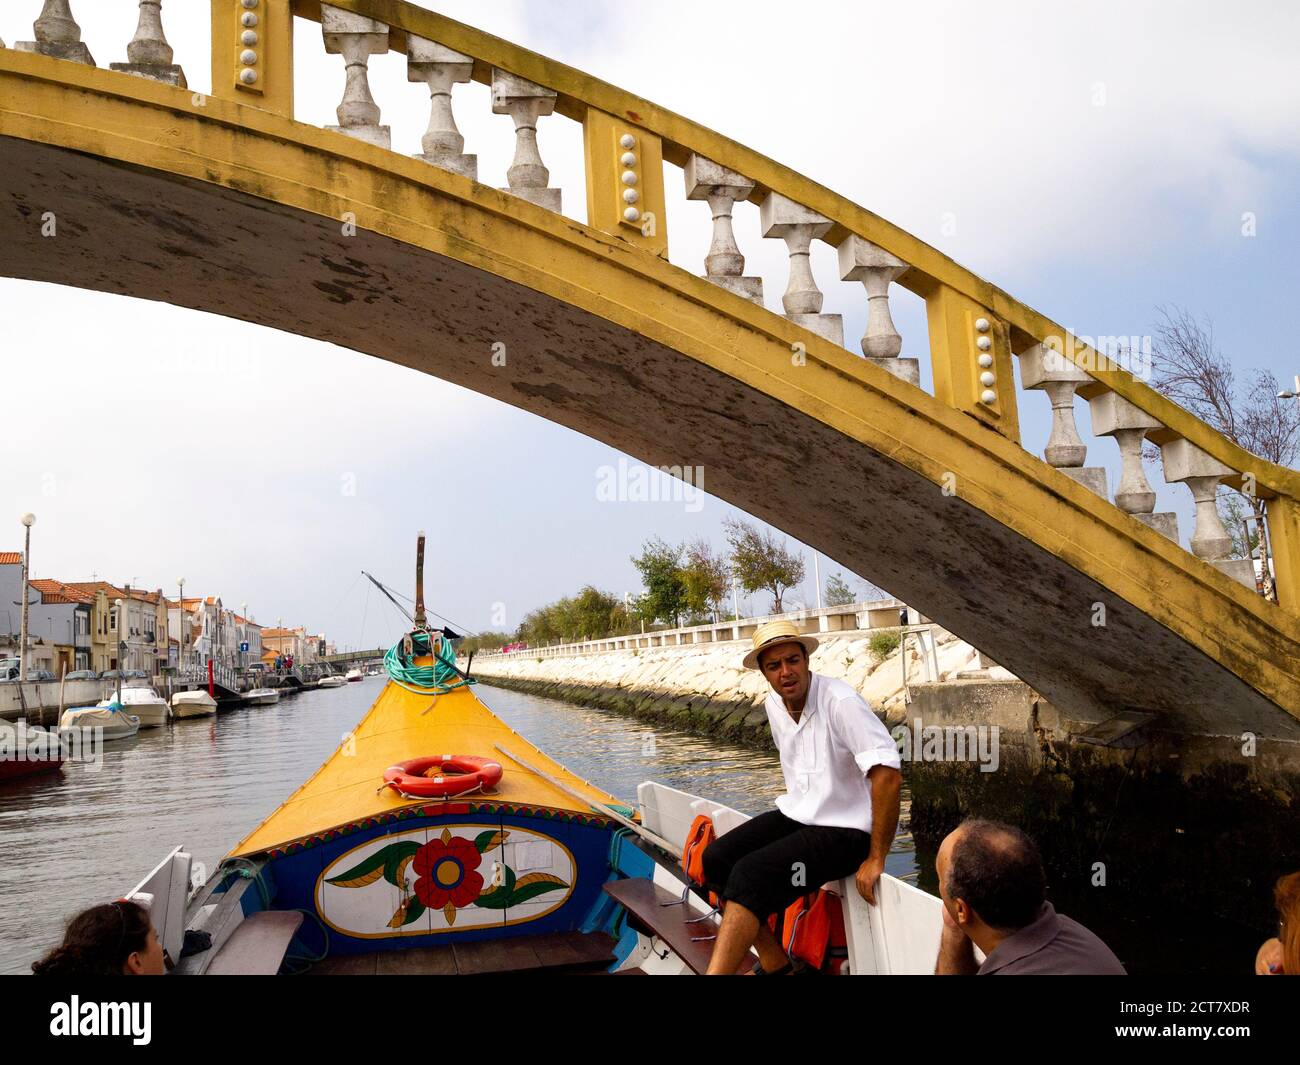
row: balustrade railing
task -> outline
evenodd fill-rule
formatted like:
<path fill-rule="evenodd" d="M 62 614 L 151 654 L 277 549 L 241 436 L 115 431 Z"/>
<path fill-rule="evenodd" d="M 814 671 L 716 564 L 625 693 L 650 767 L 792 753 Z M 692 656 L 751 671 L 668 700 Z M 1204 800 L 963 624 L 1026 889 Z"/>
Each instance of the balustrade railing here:
<path fill-rule="evenodd" d="M 1017 358 L 1024 392 L 1044 392 L 1052 414 L 1051 434 L 1043 456 L 1048 466 L 1107 501 L 1111 498 L 1105 468 L 1086 465 L 1088 451 L 1075 418 L 1076 396 L 1088 404 L 1094 437 L 1114 439 L 1123 469 L 1113 498 L 1117 510 L 1177 543 L 1177 516 L 1155 512 L 1156 496 L 1142 464 L 1143 445 L 1159 447 L 1166 483 L 1186 485 L 1196 508 L 1191 553 L 1253 589 L 1256 582 L 1251 560 L 1232 557 L 1232 542 L 1217 512 L 1216 496 L 1223 485 L 1262 500 L 1267 517 L 1260 568 L 1275 572 L 1278 603 L 1290 614 L 1300 614 L 1300 476 L 1250 455 L 1069 333 L 900 229 L 763 156 L 623 91 L 435 13 L 396 0 L 212 0 L 212 96 L 294 118 L 291 60 L 295 17 L 319 22 L 324 51 L 342 56 L 346 76 L 335 131 L 387 149 L 393 138 L 369 85 L 369 59 L 392 50 L 406 53 L 408 80 L 428 87 L 431 117 L 414 159 L 477 180 L 479 166 L 455 120 L 454 88 L 475 79 L 491 87 L 493 112 L 514 121 L 514 155 L 503 190 L 553 213 L 563 206 L 536 139 L 539 121 L 555 114 L 584 124 L 588 226 L 667 259 L 669 230 L 662 176 L 664 160 L 682 169 L 686 199 L 709 204 L 712 230 L 703 277 L 739 298 L 729 312 L 760 327 L 765 279 L 745 274 L 746 259 L 732 225 L 737 204 L 757 204 L 763 237 L 784 241 L 789 262 L 781 308 L 787 320 L 803 330 L 809 358 L 830 357 L 845 345 L 843 316 L 827 312 L 810 253 L 818 241 L 836 249 L 840 279 L 866 289 L 866 328 L 859 345 L 864 360 L 920 390 L 920 360 L 906 356 L 890 299 L 899 286 L 925 300 L 934 397 L 1019 445 Z M 136 32 L 116 70 L 183 87 L 186 80 L 166 41 L 161 0 L 140 0 Z M 15 47 L 76 63 L 95 64 L 71 9 L 76 0 L 42 0 L 30 40 Z M 703 211 L 673 224 L 705 224 Z"/>

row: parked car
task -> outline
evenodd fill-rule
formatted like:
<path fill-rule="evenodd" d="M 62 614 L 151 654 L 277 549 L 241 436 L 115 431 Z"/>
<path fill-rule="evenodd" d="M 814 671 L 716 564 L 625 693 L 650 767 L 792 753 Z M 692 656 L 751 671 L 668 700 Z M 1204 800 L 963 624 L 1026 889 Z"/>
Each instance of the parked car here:
<path fill-rule="evenodd" d="M 17 680 L 19 676 L 20 664 L 18 657 L 13 657 L 0 660 L 0 681 L 8 681 Z"/>
<path fill-rule="evenodd" d="M 91 681 L 99 679 L 98 674 L 92 670 L 78 670 L 67 674 L 66 680 L 71 681 Z"/>
<path fill-rule="evenodd" d="M 29 670 L 27 674 L 27 680 L 30 682 L 46 682 L 58 680 L 53 673 L 45 670 Z"/>

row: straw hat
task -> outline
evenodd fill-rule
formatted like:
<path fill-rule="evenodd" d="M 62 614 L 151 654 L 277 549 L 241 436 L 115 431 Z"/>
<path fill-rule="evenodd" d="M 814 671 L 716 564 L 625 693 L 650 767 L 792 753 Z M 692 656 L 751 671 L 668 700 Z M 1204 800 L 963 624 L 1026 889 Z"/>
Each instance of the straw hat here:
<path fill-rule="evenodd" d="M 750 669 L 758 669 L 758 658 L 761 651 L 767 647 L 784 643 L 797 642 L 804 647 L 806 654 L 810 657 L 820 644 L 815 637 L 802 634 L 794 624 L 788 621 L 772 621 L 759 626 L 753 636 L 753 648 L 743 660 L 744 667 Z"/>

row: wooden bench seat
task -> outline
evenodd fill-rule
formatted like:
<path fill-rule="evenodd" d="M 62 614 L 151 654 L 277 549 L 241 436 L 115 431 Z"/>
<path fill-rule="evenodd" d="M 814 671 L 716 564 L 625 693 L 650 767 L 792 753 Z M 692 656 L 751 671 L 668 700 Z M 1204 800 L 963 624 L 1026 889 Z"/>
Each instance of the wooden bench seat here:
<path fill-rule="evenodd" d="M 686 923 L 700 915 L 688 905 L 680 905 L 681 895 L 667 890 L 648 879 L 631 878 L 607 882 L 604 886 L 604 892 L 623 906 L 634 921 L 659 937 L 694 973 L 702 975 L 707 971 L 715 942 L 695 940 L 716 935 L 716 925 L 711 921 L 703 921 L 693 924 Z"/>

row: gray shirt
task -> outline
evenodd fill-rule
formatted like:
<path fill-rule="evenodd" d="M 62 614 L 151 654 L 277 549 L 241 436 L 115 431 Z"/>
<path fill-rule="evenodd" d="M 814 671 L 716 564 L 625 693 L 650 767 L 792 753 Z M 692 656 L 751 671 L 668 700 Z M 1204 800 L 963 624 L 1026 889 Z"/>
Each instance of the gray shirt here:
<path fill-rule="evenodd" d="M 979 967 L 978 975 L 1126 975 L 1123 966 L 1103 941 L 1086 928 L 1066 916 L 1058 915 L 1050 903 L 1045 902 L 1037 918 L 1030 924 L 1000 942 Z"/>

